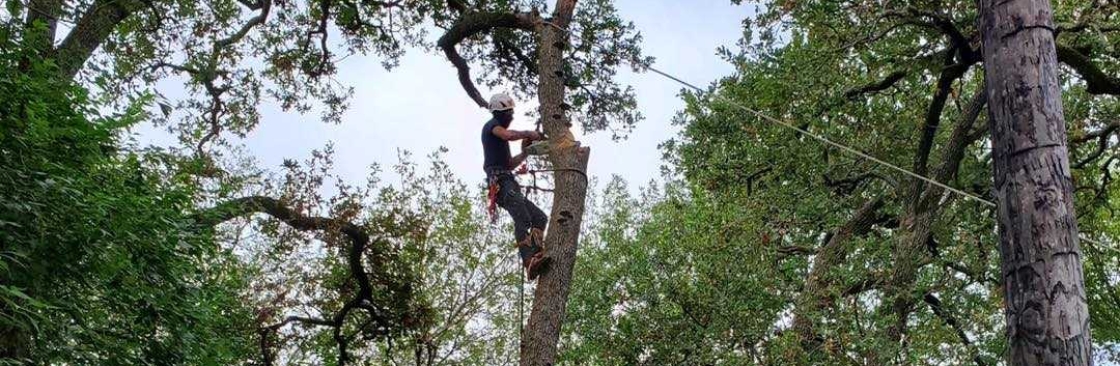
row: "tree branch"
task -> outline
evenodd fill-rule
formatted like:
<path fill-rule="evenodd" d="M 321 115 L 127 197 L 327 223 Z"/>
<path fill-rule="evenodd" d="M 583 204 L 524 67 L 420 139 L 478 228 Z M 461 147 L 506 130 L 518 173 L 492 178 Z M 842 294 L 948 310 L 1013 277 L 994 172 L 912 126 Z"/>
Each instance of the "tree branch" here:
<path fill-rule="evenodd" d="M 841 296 L 846 297 L 855 295 L 878 288 L 885 284 L 885 280 L 881 274 L 871 273 L 866 277 L 850 285 L 842 291 Z"/>
<path fill-rule="evenodd" d="M 908 73 L 907 71 L 899 70 L 887 75 L 883 80 L 848 90 L 843 94 L 846 99 L 853 100 L 858 97 L 865 94 L 875 93 L 887 89 L 905 77 Z"/>
<path fill-rule="evenodd" d="M 980 137 L 971 133 L 975 124 L 987 104 L 987 96 L 984 88 L 980 88 L 970 100 L 965 111 L 960 117 L 945 146 L 942 150 L 941 163 L 932 171 L 932 177 L 935 181 L 944 182 L 952 180 L 957 174 L 968 147 Z M 920 201 L 920 208 L 928 207 L 939 198 L 942 193 L 942 188 L 932 188 L 922 193 Z"/>
<path fill-rule="evenodd" d="M 1104 72 L 1092 62 L 1089 56 L 1085 55 L 1070 47 L 1055 42 L 1058 60 L 1070 67 L 1086 82 L 1087 91 L 1092 94 L 1099 94 L 1120 95 L 1120 79 L 1109 75 Z"/>
<path fill-rule="evenodd" d="M 349 237 L 352 241 L 364 243 L 368 242 L 370 237 L 363 229 L 349 222 L 325 217 L 315 217 L 302 215 L 274 198 L 262 196 L 250 196 L 236 199 L 221 203 L 214 207 L 195 214 L 193 218 L 198 227 L 212 227 L 230 220 L 252 214 L 259 213 L 267 214 L 300 231 L 323 231 L 336 230 Z"/>
<path fill-rule="evenodd" d="M 200 228 L 211 227 L 235 218 L 258 213 L 267 214 L 297 230 L 304 231 L 337 231 L 347 237 L 351 242 L 345 253 L 351 278 L 357 283 L 359 290 L 330 319 L 290 316 L 276 324 L 261 327 L 262 356 L 266 364 L 271 363 L 269 345 L 267 337 L 285 325 L 294 322 L 298 322 L 334 328 L 334 336 L 339 348 L 338 365 L 344 365 L 351 359 L 347 350 L 351 337 L 342 335 L 341 330 L 348 315 L 356 309 L 364 310 L 378 326 L 379 331 L 388 331 L 396 320 L 394 312 L 387 313 L 373 303 L 373 286 L 363 264 L 363 256 L 368 245 L 372 243 L 371 237 L 365 229 L 347 221 L 331 218 L 302 215 L 278 200 L 269 197 L 259 196 L 250 196 L 221 203 L 212 208 L 199 212 L 192 216 L 195 225 Z M 394 282 L 394 278 L 378 271 L 379 288 L 396 296 L 411 296 L 410 284 Z M 401 326 L 408 326 L 408 320 L 401 320 Z"/>
<path fill-rule="evenodd" d="M 1077 162 L 1071 167 L 1074 169 L 1081 169 L 1090 163 L 1101 157 L 1107 149 L 1109 139 L 1114 132 L 1120 128 L 1120 120 L 1110 123 L 1100 130 L 1090 132 L 1082 136 L 1070 140 L 1074 144 L 1082 144 L 1092 139 L 1097 139 L 1097 144 L 1095 149 L 1088 156 Z"/>
<path fill-rule="evenodd" d="M 817 249 L 808 247 L 795 245 L 784 245 L 786 246 L 781 246 L 776 249 L 778 253 L 779 259 L 791 256 L 798 255 L 814 255 L 818 253 Z"/>
<path fill-rule="evenodd" d="M 952 84 L 967 72 L 973 63 L 959 63 L 947 66 L 941 71 L 934 96 L 926 115 L 923 125 L 922 133 L 916 154 L 913 169 L 915 173 L 925 176 L 928 171 L 928 161 L 932 148 L 934 138 L 939 127 L 941 116 L 948 98 L 952 90 Z M 920 182 L 915 182 L 915 189 L 912 196 L 915 200 L 920 196 L 921 188 L 925 186 Z"/>
<path fill-rule="evenodd" d="M 539 15 L 535 13 L 512 13 L 474 12 L 465 14 L 438 40 L 437 44 L 444 52 L 449 61 L 458 69 L 458 75 L 460 83 L 471 99 L 478 105 L 485 108 L 488 102 L 483 98 L 475 85 L 470 73 L 470 68 L 468 63 L 459 53 L 456 48 L 459 43 L 468 38 L 495 28 L 507 28 L 534 31 L 539 19 Z"/>
<path fill-rule="evenodd" d="M 960 340 L 973 355 L 974 360 L 978 366 L 987 366 L 987 364 L 981 356 L 975 352 L 973 344 L 962 327 L 959 321 L 943 307 L 941 302 L 936 296 L 931 293 L 927 293 L 924 297 L 924 301 L 928 304 L 933 312 L 952 329 L 953 329 Z"/>
<path fill-rule="evenodd" d="M 57 25 L 63 4 L 61 0 L 31 0 L 28 4 L 28 11 L 24 28 L 25 40 L 31 49 L 38 50 L 44 52 L 51 50 L 57 33 Z M 32 33 L 37 23 L 43 23 L 45 26 L 45 32 L 39 33 Z"/>
<path fill-rule="evenodd" d="M 847 222 L 836 230 L 825 245 L 819 249 L 801 294 L 800 294 L 795 308 L 792 328 L 798 334 L 802 346 L 805 351 L 812 351 L 822 341 L 816 332 L 813 318 L 820 310 L 830 308 L 835 300 L 835 296 L 830 290 L 834 282 L 829 273 L 833 267 L 843 262 L 848 254 L 847 241 L 851 238 L 868 232 L 879 219 L 878 211 L 884 205 L 883 198 L 876 198 L 867 202 L 857 210 Z"/>
<path fill-rule="evenodd" d="M 67 79 L 73 79 L 93 53 L 113 32 L 118 24 L 135 12 L 141 10 L 146 4 L 140 0 L 96 0 L 80 18 L 73 29 L 61 43 L 54 54 L 56 62 L 59 66 L 61 75 Z"/>

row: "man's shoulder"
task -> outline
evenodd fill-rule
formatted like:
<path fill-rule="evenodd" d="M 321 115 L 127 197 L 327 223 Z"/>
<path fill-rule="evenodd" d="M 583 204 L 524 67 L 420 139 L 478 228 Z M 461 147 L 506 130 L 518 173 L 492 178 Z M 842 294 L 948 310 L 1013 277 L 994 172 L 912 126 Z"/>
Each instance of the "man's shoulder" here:
<path fill-rule="evenodd" d="M 483 126 L 483 132 L 488 133 L 492 133 L 494 128 L 498 126 L 499 125 L 497 120 L 492 118 L 493 119 L 488 120 Z"/>

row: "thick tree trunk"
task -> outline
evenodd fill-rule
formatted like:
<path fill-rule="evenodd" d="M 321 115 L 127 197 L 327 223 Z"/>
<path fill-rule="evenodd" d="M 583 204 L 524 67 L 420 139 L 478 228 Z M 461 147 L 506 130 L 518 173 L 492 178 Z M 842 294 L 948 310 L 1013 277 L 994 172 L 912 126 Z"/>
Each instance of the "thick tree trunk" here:
<path fill-rule="evenodd" d="M 0 361 L 20 361 L 28 359 L 30 355 L 31 345 L 31 335 L 25 330 L 10 326 L 0 326 Z M 0 311 L 11 314 L 10 309 L 4 308 Z"/>
<path fill-rule="evenodd" d="M 981 0 L 980 4 L 984 62 L 993 146 L 994 192 L 998 202 L 999 231 L 1011 365 L 1079 365 L 1091 365 L 1089 317 L 1083 281 L 1080 249 L 1072 195 L 1072 186 L 1066 143 L 1067 139 L 1061 99 L 1051 6 L 1048 0 Z"/>
<path fill-rule="evenodd" d="M 585 175 L 564 169 L 577 169 L 582 172 L 586 172 L 589 150 L 577 146 L 569 127 L 569 121 L 565 113 L 565 88 L 562 82 L 563 54 L 568 47 L 569 33 L 557 28 L 566 28 L 572 19 L 577 0 L 558 0 L 551 21 L 554 26 L 542 25 L 540 30 L 539 63 L 539 90 L 540 112 L 544 128 L 550 139 L 550 159 L 557 171 L 555 177 L 555 191 L 547 236 L 545 242 L 548 254 L 553 259 L 551 271 L 539 279 L 528 324 L 522 335 L 520 365 L 525 366 L 542 366 L 555 364 L 561 328 L 564 319 L 585 205 L 587 183 Z"/>

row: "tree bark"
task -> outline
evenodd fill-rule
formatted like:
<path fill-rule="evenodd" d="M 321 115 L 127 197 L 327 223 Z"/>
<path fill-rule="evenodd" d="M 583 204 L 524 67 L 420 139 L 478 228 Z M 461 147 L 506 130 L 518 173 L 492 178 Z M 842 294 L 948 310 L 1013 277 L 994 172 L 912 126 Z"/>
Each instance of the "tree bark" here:
<path fill-rule="evenodd" d="M 820 318 L 820 313 L 829 310 L 834 306 L 838 292 L 833 289 L 838 280 L 829 272 L 844 262 L 849 252 L 848 241 L 854 237 L 860 236 L 871 230 L 883 204 L 882 198 L 876 198 L 868 201 L 859 209 L 852 216 L 843 226 L 839 227 L 817 253 L 807 277 L 805 286 L 798 298 L 795 309 L 792 328 L 799 337 L 799 341 L 803 351 L 807 353 L 814 353 L 823 341 L 820 337 L 816 328 L 815 319 Z"/>
<path fill-rule="evenodd" d="M 58 19 L 62 11 L 62 0 L 33 0 L 28 3 L 28 12 L 24 26 L 25 32 L 25 45 L 36 52 L 46 52 L 52 49 L 57 30 Z M 40 22 L 44 27 L 40 33 L 34 29 Z"/>
<path fill-rule="evenodd" d="M 551 25 L 539 25 L 539 91 L 540 113 L 545 131 L 550 139 L 550 159 L 557 171 L 555 176 L 556 186 L 548 231 L 545 241 L 548 255 L 552 258 L 551 271 L 538 280 L 529 321 L 522 336 L 520 366 L 538 366 L 553 365 L 556 359 L 561 328 L 564 319 L 585 205 L 587 182 L 586 175 L 564 169 L 574 169 L 586 173 L 589 151 L 577 145 L 569 128 L 570 123 L 565 111 L 565 88 L 563 84 L 563 52 L 569 48 L 569 34 L 565 31 L 573 16 L 576 0 L 557 0 L 551 20 Z"/>
<path fill-rule="evenodd" d="M 68 35 L 61 43 L 55 52 L 56 63 L 59 65 L 61 76 L 66 79 L 73 79 L 83 67 L 85 63 L 102 44 L 116 29 L 119 24 L 132 14 L 145 6 L 141 0 L 98 0 L 82 15 Z"/>
<path fill-rule="evenodd" d="M 1063 117 L 1051 5 L 1048 0 L 980 0 L 980 8 L 984 63 L 992 138 L 993 166 L 1004 285 L 1006 318 L 1011 365 L 1091 365 L 1091 339 L 1070 173 L 1065 122 Z"/>

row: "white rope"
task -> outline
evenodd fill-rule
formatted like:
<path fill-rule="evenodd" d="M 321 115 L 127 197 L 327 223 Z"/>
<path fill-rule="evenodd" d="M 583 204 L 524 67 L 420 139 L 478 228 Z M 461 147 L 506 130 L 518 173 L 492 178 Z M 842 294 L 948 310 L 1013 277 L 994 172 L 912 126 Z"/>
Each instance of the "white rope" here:
<path fill-rule="evenodd" d="M 715 98 L 720 99 L 724 102 L 754 115 L 761 119 L 795 131 L 829 145 L 915 178 L 957 194 L 974 201 L 993 208 L 997 207 L 996 203 L 913 172 L 875 157 L 851 147 L 833 141 L 821 135 L 813 133 L 790 123 L 770 116 L 741 104 L 719 93 L 711 93 Z M 649 65 L 647 69 L 662 76 L 701 93 L 705 93 L 703 89 Z M 1080 240 L 1120 254 L 1120 249 L 1108 246 L 1101 242 L 1088 237 L 1082 234 Z"/>
<path fill-rule="evenodd" d="M 974 200 L 994 208 L 996 204 L 983 198 L 910 171 L 893 164 L 877 158 L 861 151 L 833 141 L 823 136 L 816 134 L 787 122 L 774 118 L 736 102 L 719 93 L 712 94 L 724 102 L 750 113 L 760 118 L 798 132 L 802 134 L 865 159 L 869 160 L 915 178 Z M 649 67 L 649 70 L 689 87 L 699 92 L 704 92 L 699 87 L 683 81 L 653 67 Z"/>
<path fill-rule="evenodd" d="M 748 107 L 729 98 L 720 93 L 710 93 L 710 94 L 728 104 L 754 115 L 759 118 L 797 132 L 861 158 L 866 159 L 904 174 L 957 194 L 986 206 L 996 208 L 997 204 L 971 193 L 953 187 L 916 173 L 875 157 L 856 149 L 834 141 L 822 135 L 816 134 L 785 121 L 770 116 Z M 639 65 L 642 67 L 700 93 L 706 93 L 703 89 L 650 65 Z M 1103 243 L 1081 234 L 1080 240 L 1120 254 L 1120 249 L 1107 246 Z M 550 22 L 541 20 L 542 23 L 551 26 L 564 33 L 570 33 L 570 31 Z"/>

